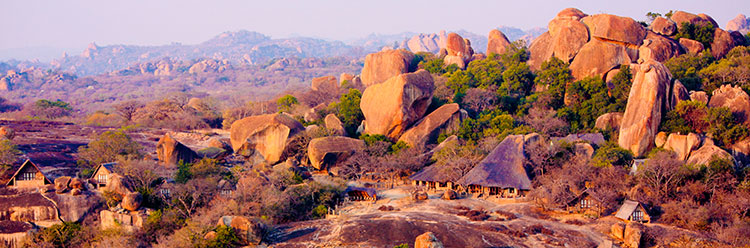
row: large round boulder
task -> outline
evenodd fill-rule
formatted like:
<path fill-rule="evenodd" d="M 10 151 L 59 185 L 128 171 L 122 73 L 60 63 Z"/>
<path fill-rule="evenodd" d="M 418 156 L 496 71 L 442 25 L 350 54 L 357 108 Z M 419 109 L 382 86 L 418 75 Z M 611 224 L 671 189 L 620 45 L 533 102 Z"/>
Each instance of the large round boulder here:
<path fill-rule="evenodd" d="M 339 136 L 329 136 L 327 137 L 322 137 L 313 139 L 309 142 L 308 149 L 308 156 L 313 167 L 320 170 L 328 169 L 343 161 L 356 152 L 365 149 L 365 142 L 362 140 Z"/>
<path fill-rule="evenodd" d="M 140 207 L 143 199 L 141 194 L 137 192 L 133 192 L 128 194 L 123 197 L 121 204 L 122 208 L 123 208 L 130 211 L 135 211 L 139 209 Z"/>
<path fill-rule="evenodd" d="M 172 138 L 170 134 L 166 134 L 158 141 L 156 150 L 158 159 L 163 165 L 172 166 L 177 165 L 181 161 L 185 163 L 191 163 L 195 160 L 199 158 L 198 154 L 194 151 L 188 147 L 183 144 Z"/>
<path fill-rule="evenodd" d="M 704 49 L 704 45 L 700 42 L 691 39 L 681 38 L 680 37 L 679 42 L 681 46 L 687 53 L 695 55 L 696 54 L 700 54 Z"/>
<path fill-rule="evenodd" d="M 611 113 L 606 113 L 598 117 L 595 122 L 595 128 L 602 130 L 619 130 L 620 124 L 622 119 L 623 113 L 615 112 Z"/>
<path fill-rule="evenodd" d="M 658 17 L 654 19 L 655 20 L 651 23 L 650 27 L 653 32 L 663 35 L 670 36 L 676 33 L 677 29 L 677 27 L 674 21 L 667 19 L 663 17 Z"/>
<path fill-rule="evenodd" d="M 439 134 L 444 132 L 449 133 L 458 130 L 460 127 L 461 123 L 468 115 L 466 111 L 460 109 L 458 104 L 454 103 L 444 105 L 433 111 L 415 124 L 402 135 L 399 139 L 412 147 L 423 147 L 428 144 L 432 144 L 436 143 Z"/>
<path fill-rule="evenodd" d="M 123 196 L 133 192 L 132 186 L 129 181 L 125 178 L 116 173 L 111 173 L 108 177 L 107 185 L 101 188 L 102 191 L 107 191 L 119 194 Z"/>
<path fill-rule="evenodd" d="M 746 124 L 750 124 L 750 97 L 740 86 L 722 85 L 719 89 L 714 90 L 711 98 L 708 104 L 709 107 L 725 107 L 729 108 L 738 121 Z"/>
<path fill-rule="evenodd" d="M 643 40 L 646 35 L 646 31 L 642 25 L 631 18 L 618 16 L 609 14 L 597 14 L 585 17 L 582 20 L 590 30 L 591 36 L 607 40 L 625 43 L 635 45 L 641 45 Z"/>
<path fill-rule="evenodd" d="M 62 176 L 60 177 L 59 177 L 54 180 L 55 192 L 59 194 L 66 192 L 69 190 L 69 184 L 71 180 L 71 177 L 67 176 Z"/>
<path fill-rule="evenodd" d="M 570 62 L 575 57 L 578 52 L 589 40 L 589 30 L 584 24 L 577 20 L 561 19 L 554 19 L 548 23 L 548 27 L 552 40 L 552 48 L 554 56 L 565 62 Z"/>
<path fill-rule="evenodd" d="M 714 159 L 730 159 L 732 158 L 731 154 L 715 145 L 713 141 L 709 139 L 706 139 L 702 147 L 692 152 L 687 160 L 687 164 L 700 165 L 707 165 Z"/>
<path fill-rule="evenodd" d="M 427 232 L 418 236 L 415 240 L 414 248 L 444 248 L 444 246 L 436 237 L 433 232 Z"/>
<path fill-rule="evenodd" d="M 361 73 L 361 79 L 363 84 L 367 87 L 384 82 L 389 79 L 400 74 L 409 72 L 415 55 L 408 51 L 401 49 L 397 50 L 388 50 L 370 54 L 367 55 L 365 59 L 365 63 Z"/>
<path fill-rule="evenodd" d="M 510 44 L 510 42 L 506 36 L 500 30 L 494 29 L 489 32 L 488 38 L 488 44 L 486 54 L 504 54 L 507 48 Z"/>
<path fill-rule="evenodd" d="M 689 96 L 691 101 L 698 101 L 708 105 L 709 101 L 709 98 L 705 91 L 690 91 Z"/>
<path fill-rule="evenodd" d="M 663 146 L 664 149 L 671 150 L 677 154 L 678 158 L 684 161 L 687 160 L 691 152 L 699 147 L 701 142 L 701 138 L 697 134 L 691 133 L 684 135 L 679 134 L 675 133 L 671 133 L 667 138 Z"/>
<path fill-rule="evenodd" d="M 673 83 L 672 89 L 672 93 L 670 97 L 668 108 L 671 110 L 676 108 L 677 104 L 682 101 L 686 101 L 690 100 L 690 95 L 687 89 L 679 80 L 675 80 Z"/>
<path fill-rule="evenodd" d="M 618 68 L 624 64 L 630 64 L 631 60 L 625 48 L 625 47 L 602 41 L 595 39 L 593 39 L 582 47 L 570 65 L 570 69 L 575 79 L 580 80 L 592 76 L 601 76 L 614 68 Z"/>
<path fill-rule="evenodd" d="M 620 146 L 631 151 L 637 157 L 643 156 L 654 145 L 654 139 L 658 131 L 659 124 L 661 123 L 663 108 L 667 103 L 671 80 L 671 75 L 667 67 L 654 60 L 649 60 L 639 66 L 639 68 L 634 76 L 628 100 L 621 124 L 618 140 Z"/>
<path fill-rule="evenodd" d="M 474 52 L 468 39 L 465 39 L 459 35 L 455 33 L 448 33 L 446 41 L 446 46 L 447 54 L 444 58 L 444 63 L 447 67 L 447 65 L 455 64 L 460 68 L 465 68 L 471 60 L 473 56 Z"/>
<path fill-rule="evenodd" d="M 435 87 L 430 73 L 424 70 L 420 70 L 414 73 L 406 73 L 392 78 L 381 84 L 373 85 L 367 88 L 363 93 L 360 104 L 361 109 L 365 118 L 365 128 L 364 132 L 367 134 L 380 134 L 395 140 L 410 126 L 422 117 L 425 113 L 432 100 L 432 94 Z"/>
<path fill-rule="evenodd" d="M 576 20 L 576 21 L 581 19 L 587 16 L 584 12 L 576 8 L 567 8 L 562 10 L 556 15 L 555 19 L 561 19 Z"/>
<path fill-rule="evenodd" d="M 675 11 L 670 18 L 670 19 L 675 22 L 678 27 L 678 28 L 682 26 L 682 23 L 688 23 L 696 25 L 702 25 L 711 24 L 711 22 L 710 21 L 703 18 L 701 16 L 686 12 L 682 11 Z"/>
<path fill-rule="evenodd" d="M 287 144 L 288 139 L 294 136 L 304 130 L 304 126 L 293 118 L 285 114 L 281 114 L 277 113 L 247 117 L 236 121 L 231 125 L 230 132 L 230 142 L 235 153 L 248 157 L 256 155 L 259 155 L 268 162 L 272 164 L 278 162 Z"/>
<path fill-rule="evenodd" d="M 346 135 L 346 131 L 344 128 L 343 124 L 336 115 L 332 114 L 328 114 L 324 119 L 324 122 L 326 129 L 333 133 L 335 135 L 344 136 Z"/>

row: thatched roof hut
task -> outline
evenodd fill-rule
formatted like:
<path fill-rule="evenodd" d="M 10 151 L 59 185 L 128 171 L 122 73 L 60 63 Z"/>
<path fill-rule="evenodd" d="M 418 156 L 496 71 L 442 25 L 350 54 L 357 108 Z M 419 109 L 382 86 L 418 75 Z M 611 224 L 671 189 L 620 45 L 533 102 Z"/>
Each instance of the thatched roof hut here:
<path fill-rule="evenodd" d="M 512 135 L 507 137 L 482 161 L 457 182 L 462 185 L 478 185 L 484 187 L 511 188 L 522 190 L 527 190 L 531 188 L 530 180 L 523 165 L 525 159 L 523 145 L 524 147 L 524 139 L 522 135 Z"/>
<path fill-rule="evenodd" d="M 639 202 L 630 200 L 625 200 L 623 204 L 614 216 L 618 218 L 627 221 L 646 222 L 650 222 L 650 217 L 643 206 Z"/>

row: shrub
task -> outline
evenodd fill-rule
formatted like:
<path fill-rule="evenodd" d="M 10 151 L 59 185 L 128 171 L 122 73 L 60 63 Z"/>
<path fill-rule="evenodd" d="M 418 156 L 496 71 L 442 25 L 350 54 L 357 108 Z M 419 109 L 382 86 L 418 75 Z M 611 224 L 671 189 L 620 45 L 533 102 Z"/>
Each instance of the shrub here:
<path fill-rule="evenodd" d="M 486 89 L 491 86 L 500 86 L 503 80 L 503 76 L 504 66 L 500 63 L 498 55 L 493 54 L 486 58 L 481 60 L 477 60 L 470 62 L 467 67 L 466 71 L 473 76 L 473 78 L 476 82 L 476 87 Z"/>
<path fill-rule="evenodd" d="M 53 225 L 40 231 L 33 236 L 34 243 L 45 243 L 53 245 L 55 247 L 71 247 L 79 245 L 80 240 L 77 239 L 82 229 L 82 225 L 77 223 L 71 222 L 62 222 L 62 223 Z"/>
<path fill-rule="evenodd" d="M 207 246 L 212 248 L 214 247 L 218 248 L 223 247 L 234 247 L 240 245 L 240 240 L 233 228 L 225 225 L 220 225 L 214 230 L 216 234 L 215 238 L 208 241 Z"/>
<path fill-rule="evenodd" d="M 7 166 L 7 165 L 11 165 L 17 160 L 17 156 L 21 153 L 20 152 L 16 147 L 10 140 L 2 138 L 0 138 L 0 165 Z"/>
<path fill-rule="evenodd" d="M 549 101 L 546 105 L 555 109 L 563 108 L 563 101 L 566 86 L 573 81 L 573 78 L 568 64 L 559 59 L 553 57 L 542 63 L 541 68 L 538 72 L 534 82 L 537 88 L 544 88 L 543 94 L 549 95 Z"/>
<path fill-rule="evenodd" d="M 50 101 L 45 99 L 41 99 L 36 101 L 30 108 L 30 115 L 34 117 L 39 117 L 49 119 L 54 119 L 66 116 L 70 116 L 72 112 L 72 108 L 71 108 L 69 103 L 59 100 L 54 101 Z"/>
<path fill-rule="evenodd" d="M 445 70 L 443 59 L 436 58 L 434 59 L 427 60 L 419 62 L 419 68 L 424 69 L 433 74 L 443 74 L 447 72 L 446 68 Z"/>
<path fill-rule="evenodd" d="M 713 58 L 709 51 L 705 51 L 701 54 L 696 55 L 692 54 L 685 54 L 668 59 L 664 64 L 670 71 L 675 79 L 677 79 L 686 87 L 688 91 L 697 90 L 701 90 L 703 87 L 699 73 L 704 68 L 713 62 Z"/>
<path fill-rule="evenodd" d="M 601 78 L 597 78 L 589 77 L 589 78 L 571 83 L 566 90 L 566 94 L 569 95 L 571 103 L 564 107 L 558 110 L 557 115 L 564 120 L 570 123 L 571 132 L 585 131 L 594 128 L 595 121 L 600 115 L 611 112 L 623 112 L 627 101 L 622 99 L 618 99 L 610 95 L 607 86 Z"/>
<path fill-rule="evenodd" d="M 131 155 L 140 156 L 140 152 L 141 146 L 136 142 L 126 133 L 124 129 L 117 129 L 119 130 L 107 131 L 96 136 L 93 139 L 88 145 L 80 147 L 78 151 L 79 160 L 77 164 L 92 167 L 104 163 L 116 161 L 118 157 Z"/>
<path fill-rule="evenodd" d="M 597 167 L 601 167 L 618 166 L 627 167 L 631 165 L 633 159 L 633 155 L 630 151 L 620 147 L 619 145 L 614 142 L 608 142 L 598 149 L 595 154 L 592 161 L 593 165 Z"/>

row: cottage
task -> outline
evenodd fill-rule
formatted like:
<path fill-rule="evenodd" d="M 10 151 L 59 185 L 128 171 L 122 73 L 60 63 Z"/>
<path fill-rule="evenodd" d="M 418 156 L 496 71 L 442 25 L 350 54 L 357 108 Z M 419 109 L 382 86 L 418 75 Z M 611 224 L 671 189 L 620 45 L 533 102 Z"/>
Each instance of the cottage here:
<path fill-rule="evenodd" d="M 569 212 L 582 213 L 586 213 L 593 212 L 599 215 L 601 208 L 601 203 L 591 197 L 587 190 L 585 190 L 575 198 L 567 204 L 567 209 Z"/>
<path fill-rule="evenodd" d="M 409 177 L 409 178 L 414 186 L 419 186 L 427 188 L 429 190 L 444 190 L 451 189 L 456 190 L 458 185 L 453 182 L 447 175 L 440 170 L 442 169 L 434 165 L 425 168 L 419 172 Z"/>
<path fill-rule="evenodd" d="M 10 186 L 22 188 L 27 187 L 37 187 L 52 184 L 50 180 L 44 175 L 39 167 L 30 160 L 28 158 L 15 173 L 6 184 L 6 186 Z"/>
<path fill-rule="evenodd" d="M 470 193 L 483 195 L 487 196 L 494 195 L 511 198 L 524 196 L 531 187 L 530 181 L 523 165 L 525 159 L 523 147 L 524 143 L 524 139 L 522 135 L 513 135 L 507 137 L 482 161 L 457 182 L 466 187 Z"/>
<path fill-rule="evenodd" d="M 117 164 L 116 162 L 107 163 L 101 164 L 96 168 L 91 178 L 90 177 L 90 182 L 97 188 L 105 187 L 111 176 L 114 172 L 114 168 Z"/>
<path fill-rule="evenodd" d="M 230 182 L 226 180 L 222 179 L 223 180 L 220 180 L 217 186 L 221 195 L 225 197 L 227 197 L 231 196 L 236 189 L 236 186 Z"/>
<path fill-rule="evenodd" d="M 635 175 L 639 169 L 640 168 L 644 166 L 647 160 L 648 159 L 634 159 L 630 170 L 629 173 L 631 175 Z"/>
<path fill-rule="evenodd" d="M 618 218 L 627 222 L 631 221 L 638 222 L 646 223 L 650 222 L 650 217 L 647 213 L 644 207 L 637 201 L 626 200 L 621 207 L 614 216 Z"/>
<path fill-rule="evenodd" d="M 377 194 L 376 190 L 371 188 L 353 187 L 349 186 L 345 191 L 347 195 L 349 200 L 354 201 L 376 201 L 377 199 Z"/>

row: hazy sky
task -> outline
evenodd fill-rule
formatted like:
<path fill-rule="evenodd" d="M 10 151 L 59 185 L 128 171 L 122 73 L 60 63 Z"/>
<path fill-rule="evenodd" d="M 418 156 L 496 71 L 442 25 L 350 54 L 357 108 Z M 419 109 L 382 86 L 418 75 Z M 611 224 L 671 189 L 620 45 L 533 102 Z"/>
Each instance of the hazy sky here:
<path fill-rule="evenodd" d="M 524 0 L 504 1 L 455 1 L 441 0 L 419 1 L 393 0 L 317 0 L 295 1 L 272 0 L 260 1 L 130 0 L 122 1 L 82 0 L 1 0 L 0 7 L 3 11 L 0 15 L 0 50 L 32 47 L 83 48 L 92 41 L 100 45 L 119 44 L 165 44 L 173 42 L 192 44 L 206 40 L 224 31 L 246 29 L 279 38 L 295 35 L 342 40 L 358 38 L 372 33 L 389 34 L 407 31 L 428 32 L 463 29 L 480 34 L 486 34 L 491 29 L 502 25 L 522 28 L 543 27 L 560 10 L 567 7 L 576 7 L 589 14 L 608 13 L 632 17 L 637 20 L 645 19 L 644 14 L 649 11 L 664 13 L 671 9 L 680 9 L 695 13 L 708 13 L 722 26 L 742 11 L 750 13 L 750 0 L 709 1 L 703 0 L 624 0 L 620 1 L 600 0 L 560 1 Z"/>

